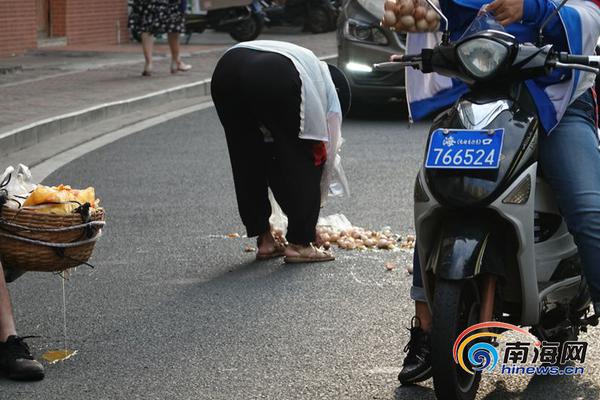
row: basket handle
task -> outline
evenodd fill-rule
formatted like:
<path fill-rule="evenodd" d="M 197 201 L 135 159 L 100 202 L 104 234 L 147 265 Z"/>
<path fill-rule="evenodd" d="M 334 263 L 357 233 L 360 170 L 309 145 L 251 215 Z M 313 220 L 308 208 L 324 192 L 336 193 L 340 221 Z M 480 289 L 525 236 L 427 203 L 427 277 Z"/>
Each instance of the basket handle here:
<path fill-rule="evenodd" d="M 7 238 L 16 240 L 32 244 L 44 246 L 52 248 L 70 248 L 77 247 L 97 241 L 102 235 L 101 228 L 94 236 L 88 239 L 67 243 L 55 243 L 42 241 L 9 234 L 0 231 L 0 236 Z"/>

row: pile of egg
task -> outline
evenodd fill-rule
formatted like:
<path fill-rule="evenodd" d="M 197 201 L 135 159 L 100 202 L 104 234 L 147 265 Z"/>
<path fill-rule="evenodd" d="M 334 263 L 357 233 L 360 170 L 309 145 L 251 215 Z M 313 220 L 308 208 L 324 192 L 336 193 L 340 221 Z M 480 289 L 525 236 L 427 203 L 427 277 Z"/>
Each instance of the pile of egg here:
<path fill-rule="evenodd" d="M 368 230 L 358 227 L 353 227 L 342 231 L 338 231 L 326 226 L 319 226 L 317 229 L 317 242 L 327 249 L 335 245 L 340 249 L 351 250 L 382 249 L 380 250 L 394 250 L 399 246 L 400 236 L 392 232 L 390 228 L 384 228 L 380 231 L 374 231 Z"/>
<path fill-rule="evenodd" d="M 433 8 L 431 8 L 425 0 L 386 0 L 384 4 L 384 16 L 382 22 L 382 26 L 401 32 L 434 32 L 439 30 L 440 26 L 440 17 Z M 439 7 L 439 0 L 432 0 L 432 3 Z"/>

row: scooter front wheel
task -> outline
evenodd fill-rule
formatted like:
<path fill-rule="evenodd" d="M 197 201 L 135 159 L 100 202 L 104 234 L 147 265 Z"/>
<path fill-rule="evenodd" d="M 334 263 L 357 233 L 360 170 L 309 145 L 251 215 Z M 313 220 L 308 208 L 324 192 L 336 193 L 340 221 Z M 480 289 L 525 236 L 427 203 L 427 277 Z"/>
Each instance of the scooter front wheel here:
<path fill-rule="evenodd" d="M 477 283 L 473 280 L 451 281 L 438 279 L 435 284 L 432 331 L 431 336 L 433 381 L 437 399 L 452 400 L 473 400 L 477 393 L 482 373 L 471 374 L 454 362 L 453 353 L 454 342 L 462 331 L 479 321 L 480 300 Z"/>

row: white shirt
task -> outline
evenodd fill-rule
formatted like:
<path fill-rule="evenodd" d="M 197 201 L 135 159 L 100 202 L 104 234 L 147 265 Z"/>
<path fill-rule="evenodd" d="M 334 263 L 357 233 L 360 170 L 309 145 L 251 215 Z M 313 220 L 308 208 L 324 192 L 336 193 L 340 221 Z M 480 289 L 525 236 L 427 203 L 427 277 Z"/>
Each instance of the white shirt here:
<path fill-rule="evenodd" d="M 342 115 L 340 102 L 328 67 L 326 63 L 318 59 L 312 51 L 288 42 L 265 40 L 255 40 L 257 41 L 241 42 L 229 49 L 240 48 L 245 48 L 276 53 L 282 55 L 291 60 L 299 74 L 302 83 L 301 94 L 299 138 L 326 142 L 327 160 L 324 169 L 321 184 L 322 204 L 328 195 L 339 196 L 349 193 L 347 181 L 341 165 L 341 159 L 339 153 L 343 140 L 341 136 L 341 129 Z"/>

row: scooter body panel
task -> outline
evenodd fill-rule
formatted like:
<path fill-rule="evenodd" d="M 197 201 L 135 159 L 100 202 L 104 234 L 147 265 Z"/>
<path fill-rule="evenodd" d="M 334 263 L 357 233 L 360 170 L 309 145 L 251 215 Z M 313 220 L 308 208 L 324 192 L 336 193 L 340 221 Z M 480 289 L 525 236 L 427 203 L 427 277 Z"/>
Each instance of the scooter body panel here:
<path fill-rule="evenodd" d="M 504 166 L 498 175 L 437 171 L 420 169 L 416 186 L 422 191 L 414 209 L 417 245 L 426 292 L 430 303 L 433 297 L 432 276 L 452 280 L 473 278 L 484 272 L 502 276 L 507 274 L 521 280 L 507 291 L 516 292 L 507 296 L 520 303 L 519 325 L 537 325 L 540 321 L 543 304 L 551 299 L 565 301 L 578 295 L 580 277 L 572 276 L 556 281 L 556 274 L 561 264 L 577 255 L 577 249 L 559 213 L 554 196 L 548 184 L 539 176 L 536 158 L 538 126 L 536 116 L 519 107 L 517 103 L 495 98 L 493 108 L 482 100 L 480 108 L 476 101 L 462 100 L 455 108 L 435 120 L 432 131 L 438 128 L 481 129 L 505 127 L 505 136 L 511 144 L 502 151 Z M 464 126 L 464 113 L 461 109 L 468 109 L 478 121 L 485 121 L 485 126 Z M 468 186 L 483 187 L 484 201 L 472 196 L 463 205 L 459 203 L 462 191 L 471 195 L 478 192 Z M 529 191 L 525 200 L 512 201 L 513 196 L 527 186 Z M 554 226 L 546 228 L 536 225 L 539 219 L 550 220 Z M 507 223 L 511 228 L 499 230 L 499 225 L 493 221 Z M 503 245 L 514 241 L 514 246 L 509 250 Z M 477 114 L 478 108 L 484 111 Z"/>

